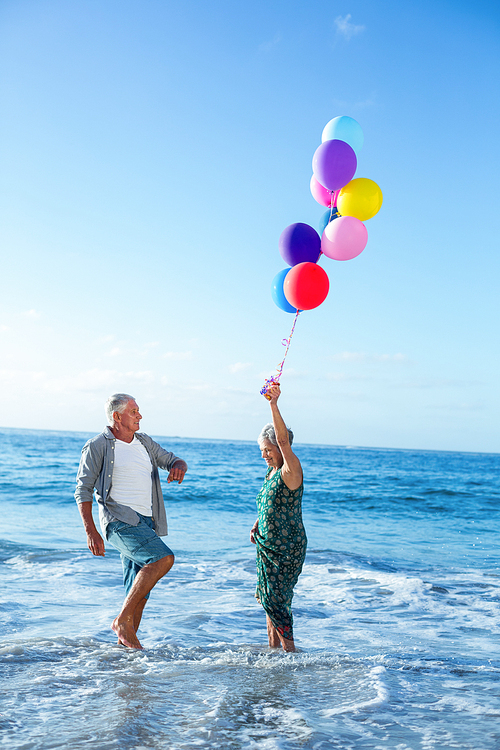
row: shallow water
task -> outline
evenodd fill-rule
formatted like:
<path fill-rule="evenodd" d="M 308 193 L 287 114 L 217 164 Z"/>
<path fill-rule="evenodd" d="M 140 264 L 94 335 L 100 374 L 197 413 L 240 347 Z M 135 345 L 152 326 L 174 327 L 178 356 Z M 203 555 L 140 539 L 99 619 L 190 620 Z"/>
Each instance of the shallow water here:
<path fill-rule="evenodd" d="M 139 634 L 146 650 L 136 653 L 116 646 L 109 626 L 123 599 L 119 556 L 111 548 L 104 559 L 90 556 L 73 496 L 75 472 L 86 434 L 0 430 L 0 489 L 4 522 L 0 534 L 0 558 L 2 589 L 0 655 L 2 693 L 0 740 L 8 748 L 211 748 L 409 748 L 500 748 L 500 587 L 498 529 L 500 455 L 400 451 L 297 445 L 305 473 L 304 516 L 310 547 L 294 599 L 295 633 L 300 652 L 291 655 L 267 649 L 264 614 L 253 596 L 255 585 L 255 551 L 247 536 L 256 515 L 255 499 L 265 468 L 255 444 L 161 438 L 161 443 L 186 459 L 191 467 L 183 485 L 165 488 L 170 529 L 168 543 L 176 553 L 176 566 L 152 593 Z"/>

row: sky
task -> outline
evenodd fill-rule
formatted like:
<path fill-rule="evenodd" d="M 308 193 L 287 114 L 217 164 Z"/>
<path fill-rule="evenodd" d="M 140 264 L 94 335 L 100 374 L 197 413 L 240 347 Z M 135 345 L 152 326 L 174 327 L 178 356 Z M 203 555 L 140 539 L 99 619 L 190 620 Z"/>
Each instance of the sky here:
<path fill-rule="evenodd" d="M 99 432 L 105 425 L 103 403 L 112 392 L 134 394 L 143 414 L 142 429 L 152 435 L 255 440 L 271 413 L 259 390 L 280 364 L 294 318 L 271 301 L 271 280 L 286 265 L 277 251 L 280 232 L 295 221 L 317 226 L 324 210 L 310 194 L 311 160 L 328 120 L 346 114 L 358 120 L 365 136 L 355 176 L 375 180 L 385 196 L 381 211 L 366 223 L 369 243 L 353 261 L 319 260 L 330 279 L 330 292 L 323 305 L 299 315 L 282 376 L 281 410 L 299 442 L 399 448 L 499 452 L 499 238 L 500 8 L 495 2 L 368 0 L 239 3 L 228 0 L 0 0 L 0 383 L 3 393 L 1 427 Z"/>

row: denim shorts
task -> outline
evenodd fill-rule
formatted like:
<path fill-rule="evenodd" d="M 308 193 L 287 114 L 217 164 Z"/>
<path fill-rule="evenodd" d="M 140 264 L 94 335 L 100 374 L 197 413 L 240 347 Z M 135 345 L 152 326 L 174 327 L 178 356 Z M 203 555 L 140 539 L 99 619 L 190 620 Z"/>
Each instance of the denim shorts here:
<path fill-rule="evenodd" d="M 106 539 L 120 552 L 123 569 L 123 580 L 126 591 L 128 595 L 137 574 L 145 565 L 153 563 L 163 558 L 174 554 L 154 531 L 152 518 L 139 514 L 139 524 L 134 526 L 118 520 L 110 522 L 106 529 Z"/>

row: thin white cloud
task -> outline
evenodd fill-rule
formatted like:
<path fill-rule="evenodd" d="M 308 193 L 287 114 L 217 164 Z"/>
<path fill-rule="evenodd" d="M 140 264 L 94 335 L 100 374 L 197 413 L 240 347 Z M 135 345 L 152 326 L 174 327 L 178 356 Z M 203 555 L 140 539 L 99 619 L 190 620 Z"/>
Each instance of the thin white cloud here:
<path fill-rule="evenodd" d="M 229 366 L 229 371 L 233 374 L 239 373 L 249 369 L 252 365 L 252 363 L 246 363 L 238 362 L 234 364 Z"/>
<path fill-rule="evenodd" d="M 424 390 L 438 388 L 468 388 L 483 385 L 482 381 L 468 380 L 463 380 L 447 378 L 423 378 L 410 381 L 404 381 L 394 384 L 395 387 L 403 388 L 420 389 Z"/>
<path fill-rule="evenodd" d="M 364 99 L 356 101 L 354 100 L 347 100 L 335 98 L 331 100 L 332 107 L 338 112 L 349 112 L 351 113 L 369 108 L 375 106 L 378 102 L 378 95 L 376 91 L 372 91 L 371 94 Z"/>
<path fill-rule="evenodd" d="M 486 405 L 482 402 L 477 401 L 475 402 L 453 402 L 429 405 L 426 408 L 433 411 L 443 411 L 451 413 L 456 412 L 474 412 L 486 410 Z"/>
<path fill-rule="evenodd" d="M 342 382 L 349 381 L 353 380 L 353 378 L 345 373 L 341 372 L 334 372 L 330 373 L 326 373 L 325 377 L 327 380 L 331 380 L 337 382 Z M 359 379 L 359 376 L 354 379 Z"/>
<path fill-rule="evenodd" d="M 102 370 L 94 368 L 86 371 L 62 377 L 54 377 L 43 371 L 0 370 L 0 383 L 16 386 L 20 390 L 30 386 L 38 391 L 60 394 L 69 394 L 79 392 L 99 392 L 104 389 L 112 391 L 122 388 L 122 384 L 130 383 L 134 384 L 147 385 L 155 381 L 155 375 L 150 371 L 132 371 Z"/>
<path fill-rule="evenodd" d="M 407 356 L 401 353 L 391 354 L 369 354 L 361 352 L 350 352 L 346 351 L 338 354 L 332 355 L 331 360 L 339 362 L 346 362 L 367 364 L 372 363 L 408 363 L 409 361 Z"/>
<path fill-rule="evenodd" d="M 162 355 L 164 359 L 167 359 L 172 361 L 176 361 L 189 360 L 193 359 L 193 355 L 192 351 L 178 352 L 172 351 L 168 351 L 170 352 L 166 352 Z"/>
<path fill-rule="evenodd" d="M 33 320 L 39 319 L 41 317 L 41 313 L 35 310 L 35 309 L 31 309 L 23 313 L 23 317 Z"/>
<path fill-rule="evenodd" d="M 335 23 L 337 34 L 344 37 L 348 42 L 352 37 L 362 33 L 365 29 L 365 25 L 357 25 L 351 22 L 351 14 L 347 14 L 345 17 L 339 16 L 335 19 Z"/>
<path fill-rule="evenodd" d="M 258 50 L 262 53 L 267 53 L 271 51 L 277 47 L 281 42 L 281 36 L 278 32 L 272 40 L 267 41 L 259 45 Z"/>
<path fill-rule="evenodd" d="M 121 340 L 107 352 L 107 356 L 114 357 L 126 354 L 129 357 L 143 357 L 147 356 L 159 346 L 160 342 L 154 341 L 138 345 L 142 348 L 135 347 L 125 340 Z M 107 336 L 100 339 L 100 343 L 109 343 L 115 340 L 113 336 Z"/>

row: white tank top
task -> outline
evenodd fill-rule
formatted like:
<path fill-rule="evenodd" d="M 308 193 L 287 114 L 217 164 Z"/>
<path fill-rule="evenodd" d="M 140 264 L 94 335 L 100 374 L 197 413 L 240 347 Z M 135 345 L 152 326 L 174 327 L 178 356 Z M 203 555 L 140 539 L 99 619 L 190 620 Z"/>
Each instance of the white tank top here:
<path fill-rule="evenodd" d="M 115 443 L 112 484 L 110 495 L 115 502 L 128 506 L 145 516 L 152 517 L 152 465 L 146 449 L 135 436 L 130 444 L 116 438 Z"/>

